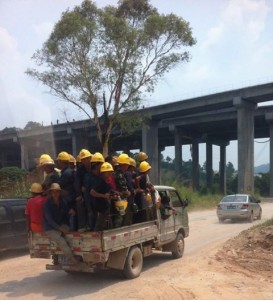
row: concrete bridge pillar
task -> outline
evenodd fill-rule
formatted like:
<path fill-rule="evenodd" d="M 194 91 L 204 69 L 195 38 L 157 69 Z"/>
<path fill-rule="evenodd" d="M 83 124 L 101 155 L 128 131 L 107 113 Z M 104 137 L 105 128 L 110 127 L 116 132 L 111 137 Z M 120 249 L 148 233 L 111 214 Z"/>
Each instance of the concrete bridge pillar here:
<path fill-rule="evenodd" d="M 220 147 L 220 162 L 219 166 L 220 184 L 220 191 L 224 194 L 226 194 L 226 144 L 221 144 Z"/>
<path fill-rule="evenodd" d="M 270 159 L 270 167 L 269 171 L 270 183 L 270 187 L 269 196 L 272 197 L 273 197 L 273 113 L 266 113 L 265 117 L 266 119 L 269 123 L 269 127 L 270 145 L 270 151 L 269 155 Z"/>
<path fill-rule="evenodd" d="M 257 105 L 246 101 L 240 97 L 233 98 L 233 103 L 237 110 L 237 117 L 238 145 L 238 193 L 245 193 L 254 194 L 254 111 Z"/>
<path fill-rule="evenodd" d="M 213 175 L 212 158 L 212 143 L 210 142 L 206 142 L 206 179 L 207 187 L 210 191 L 212 189 L 213 179 Z"/>
<path fill-rule="evenodd" d="M 25 143 L 21 140 L 20 142 L 21 154 L 21 168 L 24 169 L 28 169 L 29 167 L 29 156 L 27 144 Z"/>
<path fill-rule="evenodd" d="M 199 188 L 199 146 L 198 141 L 195 141 L 194 139 L 192 146 L 192 186 L 194 191 L 197 191 Z"/>
<path fill-rule="evenodd" d="M 152 167 L 149 174 L 151 182 L 154 184 L 160 184 L 159 162 L 160 158 L 159 152 L 158 137 L 158 123 L 153 121 L 152 121 L 148 124 L 148 128 L 147 126 L 143 126 L 142 131 L 142 151 L 146 152 L 149 158 L 148 160 Z"/>
<path fill-rule="evenodd" d="M 174 132 L 175 151 L 175 175 L 177 180 L 180 180 L 182 177 L 182 144 L 181 137 L 180 133 L 176 130 Z"/>

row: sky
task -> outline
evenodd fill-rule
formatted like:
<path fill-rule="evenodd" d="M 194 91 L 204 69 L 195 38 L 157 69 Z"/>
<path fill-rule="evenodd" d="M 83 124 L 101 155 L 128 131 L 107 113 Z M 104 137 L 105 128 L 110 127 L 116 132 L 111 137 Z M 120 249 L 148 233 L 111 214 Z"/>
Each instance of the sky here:
<path fill-rule="evenodd" d="M 180 65 L 166 75 L 158 84 L 153 94 L 145 96 L 145 106 L 151 106 L 171 102 L 262 83 L 273 82 L 273 0 L 150 0 L 151 4 L 157 8 L 159 12 L 165 14 L 174 13 L 182 17 L 189 22 L 193 32 L 193 36 L 197 39 L 197 44 L 189 49 L 191 56 L 190 62 Z M 25 74 L 26 68 L 35 67 L 31 58 L 35 51 L 41 48 L 51 32 L 55 23 L 60 19 L 62 12 L 79 4 L 83 1 L 76 0 L 0 0 L 0 130 L 6 127 L 15 127 L 24 128 L 28 121 L 38 122 L 44 125 L 68 120 L 85 118 L 79 111 L 49 94 L 48 89 Z M 255 140 L 254 162 L 256 166 L 269 162 L 269 139 Z M 237 142 L 231 142 L 227 149 L 227 161 L 231 161 L 237 168 Z M 213 162 L 214 170 L 218 165 L 220 156 L 218 147 L 213 147 Z M 115 6 L 118 1 L 110 0 L 96 0 L 97 5 L 103 7 L 110 4 Z M 204 145 L 200 145 L 200 164 L 204 162 L 206 154 Z M 188 160 L 190 156 L 189 146 L 184 146 L 183 151 L 183 160 Z M 169 148 L 164 151 L 163 155 L 173 156 L 173 148 Z"/>

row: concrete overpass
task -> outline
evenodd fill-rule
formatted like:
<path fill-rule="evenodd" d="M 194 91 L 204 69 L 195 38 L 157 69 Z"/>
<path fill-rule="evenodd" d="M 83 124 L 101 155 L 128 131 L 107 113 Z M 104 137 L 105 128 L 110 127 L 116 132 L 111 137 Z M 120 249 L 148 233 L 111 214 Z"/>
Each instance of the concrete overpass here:
<path fill-rule="evenodd" d="M 259 103 L 273 100 L 273 83 L 259 85 L 190 99 L 142 109 L 140 113 L 150 116 L 149 124 L 143 124 L 142 130 L 138 130 L 129 136 L 125 136 L 119 131 L 114 132 L 110 150 L 125 150 L 141 149 L 148 153 L 150 162 L 153 166 L 151 174 L 154 183 L 159 183 L 159 164 L 160 152 L 167 146 L 175 146 L 176 173 L 178 177 L 181 172 L 182 158 L 182 151 L 183 145 L 192 144 L 193 170 L 193 188 L 198 190 L 199 177 L 198 170 L 199 160 L 199 143 L 206 143 L 206 151 L 207 185 L 209 189 L 212 184 L 212 145 L 220 145 L 220 173 L 221 189 L 225 193 L 225 181 L 226 147 L 231 140 L 238 140 L 238 192 L 246 192 L 253 193 L 254 187 L 254 138 L 263 138 L 270 137 L 270 176 L 272 185 L 270 189 L 271 196 L 273 196 L 273 105 L 262 106 L 258 107 Z M 20 159 L 20 166 L 26 168 L 34 166 L 34 158 L 45 152 L 49 153 L 54 157 L 60 151 L 65 150 L 76 155 L 81 148 L 86 147 L 94 151 L 100 151 L 95 128 L 88 120 L 43 127 L 31 130 L 23 130 L 13 134 L 5 135 L 0 135 L 0 160 L 3 166 L 10 164 L 9 157 L 13 153 L 17 153 L 17 165 Z"/>

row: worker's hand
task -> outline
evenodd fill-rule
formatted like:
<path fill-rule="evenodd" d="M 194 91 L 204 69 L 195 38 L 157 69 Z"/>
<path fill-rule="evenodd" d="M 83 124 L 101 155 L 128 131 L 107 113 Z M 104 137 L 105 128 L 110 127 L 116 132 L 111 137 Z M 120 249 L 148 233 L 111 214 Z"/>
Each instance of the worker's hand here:
<path fill-rule="evenodd" d="M 70 209 L 68 213 L 70 215 L 75 216 L 76 214 L 75 210 L 74 209 Z"/>
<path fill-rule="evenodd" d="M 83 200 L 81 195 L 79 196 L 77 196 L 75 200 L 78 201 L 82 201 Z"/>
<path fill-rule="evenodd" d="M 64 234 L 68 234 L 69 232 L 69 230 L 68 230 L 63 227 L 59 227 L 59 231 L 60 231 Z"/>
<path fill-rule="evenodd" d="M 131 192 L 127 190 L 128 191 L 124 191 L 123 194 L 125 197 L 129 197 L 131 194 Z"/>
<path fill-rule="evenodd" d="M 104 195 L 104 199 L 110 199 L 110 193 L 105 193 Z"/>

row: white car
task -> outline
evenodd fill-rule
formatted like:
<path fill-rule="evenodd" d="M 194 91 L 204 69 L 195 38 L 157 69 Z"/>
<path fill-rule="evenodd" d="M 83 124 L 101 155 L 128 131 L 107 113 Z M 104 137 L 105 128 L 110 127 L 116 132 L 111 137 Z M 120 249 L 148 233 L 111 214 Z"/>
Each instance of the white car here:
<path fill-rule="evenodd" d="M 217 215 L 220 223 L 227 219 L 246 219 L 250 221 L 248 222 L 253 222 L 253 218 L 261 219 L 262 215 L 262 209 L 260 205 L 259 206 L 260 200 L 255 199 L 253 196 L 246 194 L 237 194 L 233 195 L 228 195 L 223 198 L 220 202 L 217 207 Z"/>

